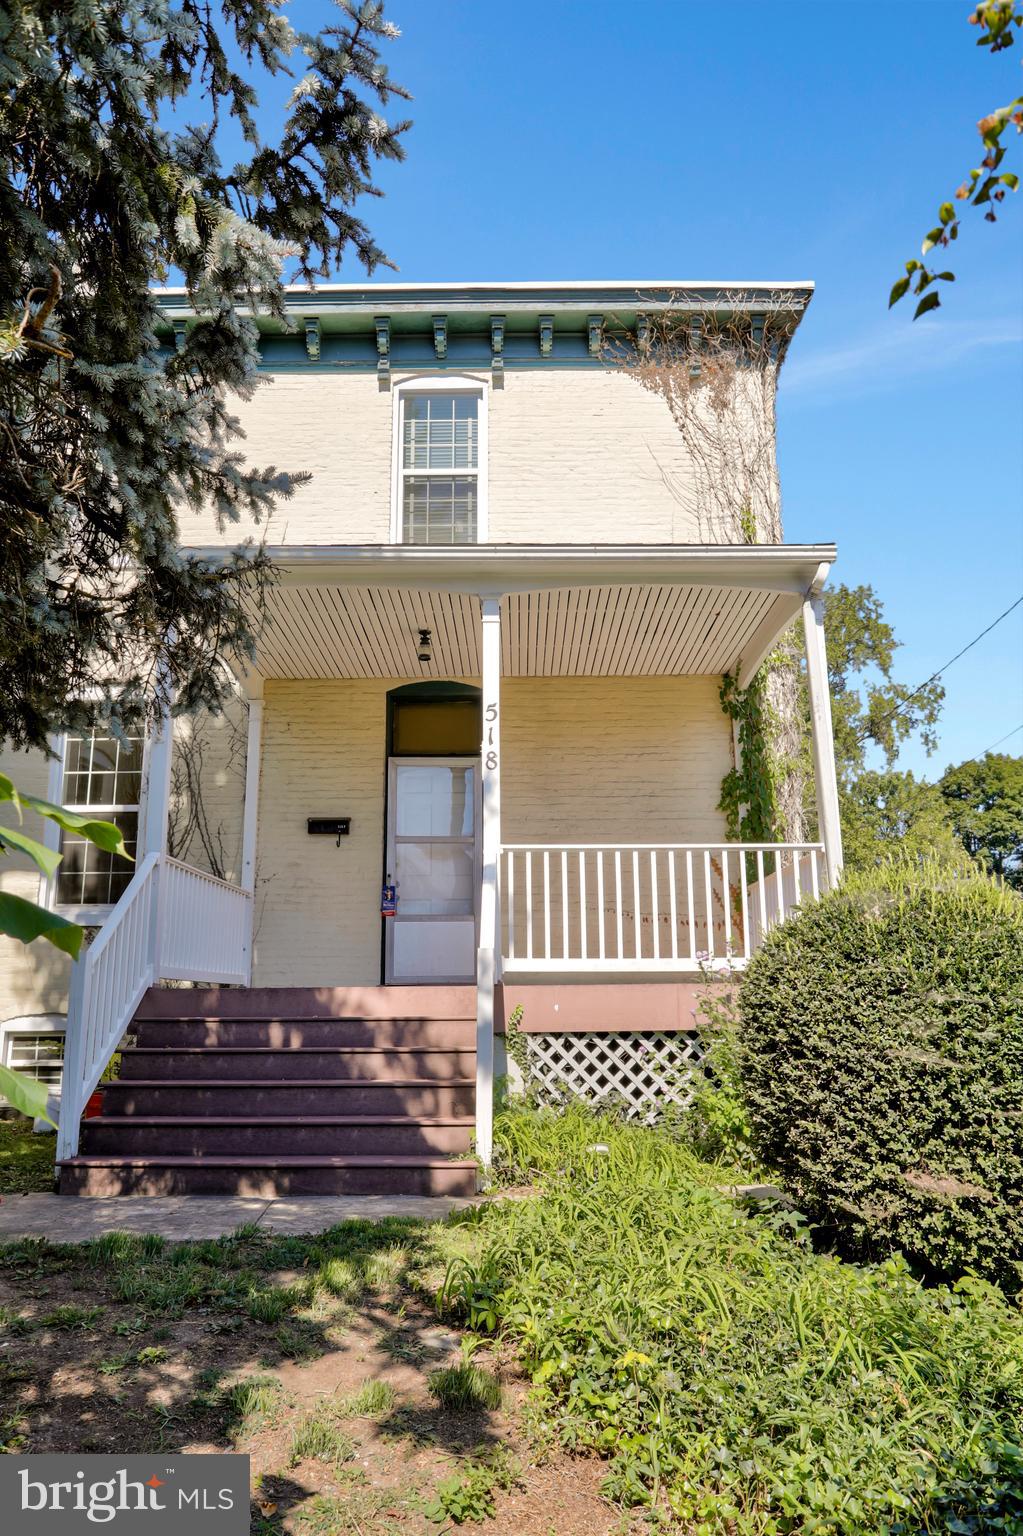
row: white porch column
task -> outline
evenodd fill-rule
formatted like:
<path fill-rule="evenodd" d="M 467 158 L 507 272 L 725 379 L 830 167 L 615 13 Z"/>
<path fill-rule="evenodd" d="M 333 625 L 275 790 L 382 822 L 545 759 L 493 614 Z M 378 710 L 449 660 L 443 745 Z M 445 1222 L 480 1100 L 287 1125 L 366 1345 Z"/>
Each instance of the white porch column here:
<path fill-rule="evenodd" d="M 806 653 L 819 835 L 824 847 L 825 863 L 829 888 L 834 888 L 840 876 L 843 859 L 831 708 L 825 644 L 823 597 L 811 590 L 803 602 L 803 619 Z"/>
<path fill-rule="evenodd" d="M 169 703 L 165 703 L 158 721 L 149 733 L 148 745 L 144 816 L 139 839 L 139 858 L 151 852 L 166 853 L 166 847 L 171 778 L 173 739 L 173 727 Z"/>
<path fill-rule="evenodd" d="M 250 896 L 248 907 L 248 929 L 245 949 L 246 985 L 251 985 L 253 957 L 255 917 L 255 892 L 258 812 L 263 714 L 262 683 L 260 679 L 258 691 L 248 695 L 248 720 L 242 842 L 241 886 Z"/>
<path fill-rule="evenodd" d="M 476 1152 L 485 1166 L 491 1162 L 493 1135 L 495 989 L 500 941 L 498 886 L 501 834 L 500 793 L 500 698 L 501 642 L 500 595 L 482 595 L 481 687 L 483 724 L 481 751 L 482 810 L 482 876 L 477 977 L 476 1130 Z"/>
<path fill-rule="evenodd" d="M 255 876 L 263 714 L 263 699 L 261 694 L 248 696 L 248 720 L 243 818 L 241 886 L 250 893 L 255 889 Z"/>

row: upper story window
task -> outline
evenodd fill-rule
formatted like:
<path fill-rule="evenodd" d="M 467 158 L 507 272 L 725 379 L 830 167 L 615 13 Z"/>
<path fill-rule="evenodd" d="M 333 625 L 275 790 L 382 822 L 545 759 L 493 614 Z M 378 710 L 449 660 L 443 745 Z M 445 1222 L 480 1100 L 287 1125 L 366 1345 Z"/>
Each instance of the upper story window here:
<path fill-rule="evenodd" d="M 115 823 L 121 830 L 127 850 L 134 858 L 137 844 L 142 781 L 143 737 L 129 737 L 125 743 L 94 730 L 68 733 L 65 740 L 60 801 L 66 808 Z M 133 875 L 135 865 L 108 853 L 73 832 L 61 832 L 62 861 L 56 873 L 55 900 L 60 906 L 108 906 L 116 903 Z"/>
<path fill-rule="evenodd" d="M 458 390 L 410 389 L 399 394 L 398 484 L 397 489 L 398 513 L 396 535 L 402 543 L 422 545 L 472 544 L 480 540 L 482 525 L 482 464 L 483 460 L 482 397 L 478 387 Z"/>

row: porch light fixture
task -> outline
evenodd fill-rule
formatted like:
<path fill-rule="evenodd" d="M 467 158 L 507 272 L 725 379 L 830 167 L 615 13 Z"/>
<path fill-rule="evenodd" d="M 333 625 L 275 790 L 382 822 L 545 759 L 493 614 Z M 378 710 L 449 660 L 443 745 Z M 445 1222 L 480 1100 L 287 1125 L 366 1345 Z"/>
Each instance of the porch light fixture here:
<path fill-rule="evenodd" d="M 432 661 L 432 631 L 428 628 L 419 628 L 418 635 L 417 658 L 420 663 L 427 664 Z"/>

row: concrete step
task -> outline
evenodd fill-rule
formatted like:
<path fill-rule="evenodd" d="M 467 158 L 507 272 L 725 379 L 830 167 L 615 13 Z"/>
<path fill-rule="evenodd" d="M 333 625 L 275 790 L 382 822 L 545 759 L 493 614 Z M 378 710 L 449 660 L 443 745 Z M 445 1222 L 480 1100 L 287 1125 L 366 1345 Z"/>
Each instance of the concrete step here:
<path fill-rule="evenodd" d="M 183 1016 L 171 1019 L 136 1019 L 132 1031 L 139 1047 L 269 1047 L 283 1049 L 299 1047 L 338 1047 L 426 1049 L 475 1049 L 475 1019 L 430 1019 L 398 1017 L 386 1019 L 337 1018 L 326 1016 L 315 1018 L 200 1018 Z"/>
<path fill-rule="evenodd" d="M 433 1157 L 387 1157 L 383 1156 L 250 1158 L 212 1157 L 197 1158 L 168 1156 L 144 1158 L 81 1156 L 59 1164 L 61 1194 L 85 1196 L 200 1194 L 230 1194 L 263 1198 L 310 1194 L 406 1194 L 471 1196 L 476 1189 L 476 1164 L 468 1159 L 454 1161 Z"/>
<path fill-rule="evenodd" d="M 469 1153 L 473 1129 L 472 1116 L 415 1120 L 403 1115 L 235 1117 L 131 1116 L 102 1116 L 83 1121 L 80 1152 L 88 1156 L 152 1157 L 169 1155 L 198 1157 L 221 1156 L 247 1157 L 256 1156 L 444 1156 Z"/>
<path fill-rule="evenodd" d="M 191 1117 L 224 1116 L 257 1120 L 265 1116 L 372 1115 L 402 1115 L 417 1118 L 457 1117 L 474 1114 L 475 1078 L 467 1076 L 442 1080 L 413 1077 L 376 1082 L 351 1078 L 325 1082 L 318 1078 L 188 1078 L 130 1079 L 105 1084 L 104 1111 L 106 1116 L 176 1116 Z"/>
<path fill-rule="evenodd" d="M 302 1046 L 287 1048 L 242 1046 L 182 1047 L 138 1047 L 122 1051 L 119 1077 L 123 1080 L 148 1079 L 200 1079 L 239 1078 L 279 1081 L 292 1078 L 324 1082 L 354 1079 L 377 1082 L 415 1078 L 444 1081 L 472 1076 L 475 1071 L 475 1051 L 465 1050 L 339 1047 L 325 1048 Z"/>

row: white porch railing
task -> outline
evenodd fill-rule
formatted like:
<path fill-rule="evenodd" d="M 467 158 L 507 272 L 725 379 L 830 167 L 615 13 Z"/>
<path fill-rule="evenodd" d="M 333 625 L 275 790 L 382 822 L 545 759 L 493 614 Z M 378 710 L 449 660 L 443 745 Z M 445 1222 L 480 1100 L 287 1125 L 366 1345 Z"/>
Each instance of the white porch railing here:
<path fill-rule="evenodd" d="M 57 1146 L 57 1159 L 75 1156 L 82 1112 L 149 986 L 163 979 L 249 984 L 251 968 L 252 893 L 154 851 L 145 858 L 95 940 L 72 969 Z"/>
<path fill-rule="evenodd" d="M 759 946 L 765 933 L 808 899 L 816 899 L 827 884 L 822 844 L 730 844 L 556 845 L 505 845 L 501 852 L 501 933 L 504 972 L 697 972 L 704 966 L 727 962 L 740 969 Z"/>

